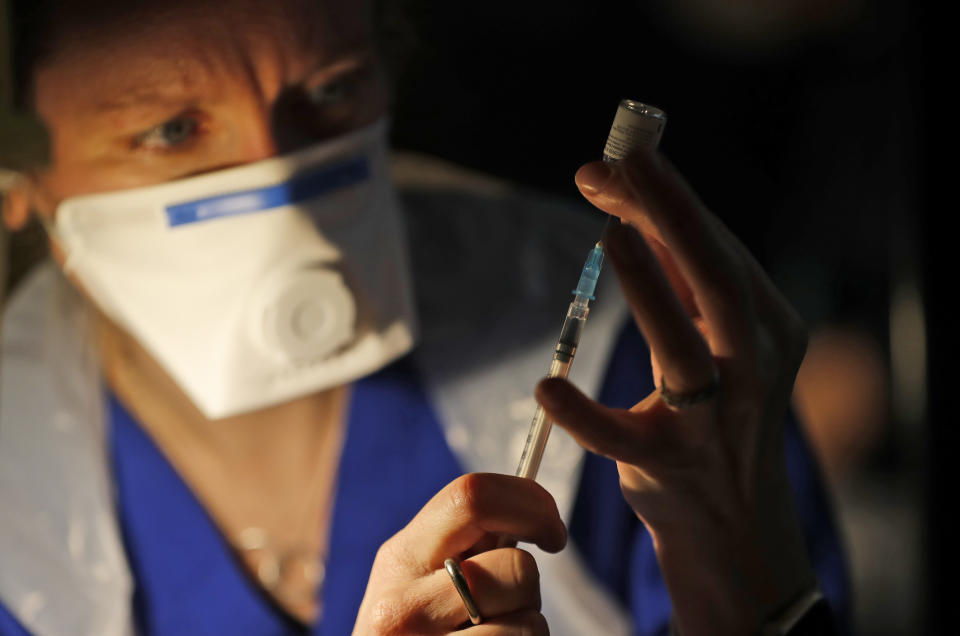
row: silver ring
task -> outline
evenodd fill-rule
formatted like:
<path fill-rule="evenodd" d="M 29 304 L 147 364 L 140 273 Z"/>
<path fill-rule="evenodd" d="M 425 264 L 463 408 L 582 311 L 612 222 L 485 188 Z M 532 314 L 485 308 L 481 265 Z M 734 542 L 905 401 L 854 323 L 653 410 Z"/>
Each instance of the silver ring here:
<path fill-rule="evenodd" d="M 660 399 L 669 406 L 678 409 L 688 408 L 695 405 L 709 400 L 715 397 L 719 393 L 720 383 L 718 374 L 715 369 L 713 376 L 709 384 L 705 387 L 696 391 L 684 393 L 672 392 L 666 385 L 664 377 L 661 374 L 660 389 Z"/>
<path fill-rule="evenodd" d="M 444 563 L 445 568 L 450 577 L 462 600 L 470 620 L 472 624 L 477 625 L 484 621 L 480 615 L 471 593 L 467 581 L 459 564 L 454 558 L 447 558 Z"/>

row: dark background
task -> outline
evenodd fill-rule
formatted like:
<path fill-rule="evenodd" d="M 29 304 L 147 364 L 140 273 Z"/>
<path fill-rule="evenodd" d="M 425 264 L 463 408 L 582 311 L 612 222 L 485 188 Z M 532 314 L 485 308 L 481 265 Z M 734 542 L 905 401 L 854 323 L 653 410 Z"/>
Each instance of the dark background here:
<path fill-rule="evenodd" d="M 904 3 L 892 2 L 863 6 L 861 16 L 787 43 L 738 49 L 735 44 L 710 42 L 664 14 L 658 3 L 603 1 L 564 4 L 534 0 L 521 3 L 498 0 L 481 4 L 400 2 L 405 9 L 398 31 L 405 45 L 387 50 L 396 78 L 394 145 L 436 155 L 545 190 L 578 197 L 572 177 L 580 163 L 598 158 L 618 101 L 626 96 L 664 108 L 670 119 L 660 148 L 677 164 L 710 207 L 744 239 L 813 321 L 857 317 L 881 335 L 888 329 L 877 308 L 886 306 L 891 230 L 897 238 L 916 227 L 918 100 L 910 85 L 913 14 Z"/>
<path fill-rule="evenodd" d="M 949 331 L 938 291 L 948 279 L 931 246 L 944 236 L 934 224 L 927 128 L 930 53 L 924 36 L 930 29 L 922 9 L 906 1 L 793 2 L 788 29 L 774 22 L 769 33 L 695 15 L 707 2 L 628 2 L 601 0 L 588 3 L 525 2 L 447 3 L 401 0 L 384 5 L 379 13 L 385 54 L 395 82 L 394 145 L 431 154 L 550 193 L 578 197 L 572 177 L 580 163 L 598 158 L 619 99 L 630 98 L 656 105 L 669 113 L 661 150 L 679 167 L 704 200 L 747 244 L 808 322 L 813 334 L 841 329 L 875 345 L 885 383 L 881 415 L 835 458 L 825 462 L 848 544 L 856 592 L 856 622 L 861 634 L 952 633 L 956 611 L 952 596 L 952 541 L 949 429 L 942 399 L 950 348 L 942 346 Z M 763 14 L 787 3 L 743 4 Z M 830 432 L 822 433 L 829 456 Z"/>

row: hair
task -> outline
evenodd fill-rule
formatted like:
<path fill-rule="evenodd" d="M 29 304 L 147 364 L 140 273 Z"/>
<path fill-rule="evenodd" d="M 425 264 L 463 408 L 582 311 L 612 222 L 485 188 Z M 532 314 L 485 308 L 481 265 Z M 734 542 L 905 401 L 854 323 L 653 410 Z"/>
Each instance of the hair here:
<path fill-rule="evenodd" d="M 168 9 L 176 0 L 28 0 L 10 0 L 10 21 L 14 106 L 24 110 L 32 110 L 33 78 L 35 70 L 55 53 L 55 47 L 70 35 L 81 33 L 105 23 L 161 7 Z M 414 32 L 414 27 L 407 15 L 411 3 L 394 0 L 368 0 L 373 36 L 381 52 L 388 78 L 394 83 L 403 75 L 404 69 L 414 55 L 417 39 Z M 194 4 L 197 0 L 181 0 L 186 7 Z M 350 4 L 355 0 L 344 0 Z"/>
<path fill-rule="evenodd" d="M 57 0 L 10 0 L 11 71 L 13 107 L 23 110 L 30 110 L 32 105 L 33 72 L 37 64 L 49 54 L 51 24 L 56 12 Z"/>

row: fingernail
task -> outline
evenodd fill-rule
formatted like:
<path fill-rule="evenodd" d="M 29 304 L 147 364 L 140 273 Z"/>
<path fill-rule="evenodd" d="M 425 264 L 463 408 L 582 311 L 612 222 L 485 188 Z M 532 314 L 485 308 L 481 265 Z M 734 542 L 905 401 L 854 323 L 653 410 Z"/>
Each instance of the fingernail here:
<path fill-rule="evenodd" d="M 601 162 L 592 162 L 581 167 L 577 172 L 575 176 L 575 182 L 579 189 L 585 193 L 592 195 L 601 192 L 614 176 L 613 170 L 608 164 Z"/>

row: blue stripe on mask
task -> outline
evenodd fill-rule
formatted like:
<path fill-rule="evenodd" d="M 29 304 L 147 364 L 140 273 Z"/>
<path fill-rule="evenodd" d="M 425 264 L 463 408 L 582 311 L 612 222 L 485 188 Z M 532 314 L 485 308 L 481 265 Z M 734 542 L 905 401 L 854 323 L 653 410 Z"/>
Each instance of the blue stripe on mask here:
<path fill-rule="evenodd" d="M 304 175 L 297 176 L 285 182 L 267 187 L 240 191 L 167 206 L 165 210 L 170 227 L 224 217 L 263 211 L 281 206 L 298 203 L 362 181 L 369 177 L 369 167 L 366 158 L 358 157 L 337 165 Z"/>

